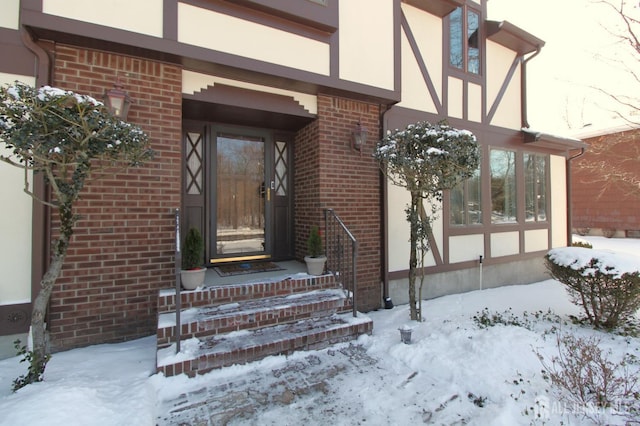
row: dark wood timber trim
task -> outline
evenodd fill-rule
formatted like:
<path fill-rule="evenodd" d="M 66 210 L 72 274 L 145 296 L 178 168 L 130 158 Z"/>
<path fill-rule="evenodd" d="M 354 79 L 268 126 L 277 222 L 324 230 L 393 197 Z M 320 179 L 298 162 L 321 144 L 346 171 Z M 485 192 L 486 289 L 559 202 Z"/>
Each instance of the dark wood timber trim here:
<path fill-rule="evenodd" d="M 406 3 L 411 5 L 415 7 L 426 11 L 430 13 L 439 17 L 443 17 L 447 15 L 457 8 L 462 6 L 465 4 L 465 0 L 402 0 Z"/>

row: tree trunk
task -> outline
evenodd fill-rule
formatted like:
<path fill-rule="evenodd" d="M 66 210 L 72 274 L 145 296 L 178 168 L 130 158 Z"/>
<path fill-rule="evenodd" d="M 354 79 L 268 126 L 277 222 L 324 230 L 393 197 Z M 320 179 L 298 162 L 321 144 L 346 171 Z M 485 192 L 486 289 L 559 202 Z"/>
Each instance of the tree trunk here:
<path fill-rule="evenodd" d="M 73 229 L 75 218 L 72 212 L 71 203 L 66 203 L 59 206 L 60 222 L 60 236 L 55 242 L 52 247 L 52 257 L 51 262 L 40 283 L 41 288 L 33 304 L 31 323 L 31 330 L 33 342 L 33 349 L 35 360 L 39 363 L 43 362 L 41 374 L 43 373 L 46 362 L 46 358 L 50 353 L 50 349 L 46 339 L 45 322 L 45 318 L 51 294 L 56 281 L 60 274 L 67 252 L 69 241 L 73 233 Z"/>
<path fill-rule="evenodd" d="M 32 311 L 31 328 L 33 343 L 33 349 L 35 357 L 39 360 L 43 360 L 49 353 L 49 348 L 47 344 L 45 330 L 45 318 L 50 297 L 55 283 L 60 273 L 66 253 L 59 255 L 54 255 L 46 273 L 43 277 L 40 284 L 41 288 L 34 302 Z"/>
<path fill-rule="evenodd" d="M 418 229 L 420 217 L 419 214 L 419 204 L 421 200 L 420 194 L 415 191 L 411 191 L 411 203 L 408 214 L 410 225 L 410 251 L 409 274 L 409 294 L 410 316 L 410 320 L 420 320 L 418 313 L 416 293 L 416 280 L 417 258 Z"/>

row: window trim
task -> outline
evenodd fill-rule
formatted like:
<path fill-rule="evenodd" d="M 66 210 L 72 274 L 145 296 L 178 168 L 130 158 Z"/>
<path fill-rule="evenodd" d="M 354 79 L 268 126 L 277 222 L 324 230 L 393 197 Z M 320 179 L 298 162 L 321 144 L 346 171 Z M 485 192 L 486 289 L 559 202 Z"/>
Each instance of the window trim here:
<path fill-rule="evenodd" d="M 446 24 L 443 26 L 445 45 L 445 57 L 446 67 L 449 71 L 449 75 L 455 76 L 460 78 L 479 83 L 483 82 L 486 46 L 485 39 L 485 32 L 484 17 L 482 8 L 475 5 L 464 4 L 455 9 L 445 17 Z M 462 45 L 463 61 L 461 69 L 451 64 L 451 16 L 457 9 L 461 9 L 462 25 Z M 468 30 L 468 14 L 470 10 L 478 15 L 478 62 L 478 73 L 468 72 L 468 66 L 469 44 L 466 34 Z"/>
<path fill-rule="evenodd" d="M 479 200 L 477 200 L 479 205 L 480 218 L 480 222 L 469 223 L 470 213 L 469 209 L 470 193 L 469 183 L 472 178 L 467 179 L 462 182 L 455 188 L 449 189 L 447 198 L 448 204 L 447 209 L 449 213 L 449 228 L 465 228 L 480 227 L 485 224 L 486 216 L 484 209 L 483 194 L 484 196 L 484 184 L 483 182 L 485 173 L 483 164 L 485 155 L 481 150 L 481 158 L 477 169 L 474 173 L 478 172 L 478 182 Z M 452 199 L 454 192 L 460 185 L 462 188 L 463 213 L 464 223 L 454 223 L 451 219 L 452 209 L 454 205 Z"/>
<path fill-rule="evenodd" d="M 489 190 L 488 201 L 490 208 L 488 222 L 493 226 L 507 226 L 520 225 L 524 224 L 521 199 L 525 196 L 520 185 L 522 181 L 521 172 L 522 168 L 521 165 L 522 153 L 518 150 L 499 147 L 489 147 L 488 164 L 488 174 Z M 515 220 L 498 222 L 494 221 L 493 217 L 494 211 L 493 207 L 494 201 L 494 193 L 492 183 L 493 174 L 492 165 L 492 153 L 495 151 L 499 151 L 508 152 L 513 154 L 513 184 L 512 186 L 514 193 Z"/>
<path fill-rule="evenodd" d="M 523 184 L 524 188 L 523 195 L 524 211 L 523 224 L 545 224 L 550 223 L 549 214 L 550 216 L 550 183 L 549 179 L 550 171 L 550 156 L 547 154 L 543 154 L 535 152 L 524 151 L 522 152 L 523 164 Z M 527 167 L 525 159 L 526 155 L 533 156 L 536 162 L 540 158 L 544 159 L 544 167 L 543 171 L 544 175 L 544 197 L 545 219 L 543 220 L 538 219 L 538 203 L 535 204 L 535 213 L 532 220 L 527 220 L 527 194 L 528 188 L 527 183 Z"/>

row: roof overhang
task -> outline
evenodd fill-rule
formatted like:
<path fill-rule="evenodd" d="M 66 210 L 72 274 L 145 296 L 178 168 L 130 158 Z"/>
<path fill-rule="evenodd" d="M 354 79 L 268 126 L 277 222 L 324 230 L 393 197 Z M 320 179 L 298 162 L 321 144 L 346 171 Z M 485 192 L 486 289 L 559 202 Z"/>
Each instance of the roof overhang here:
<path fill-rule="evenodd" d="M 465 0 L 403 0 L 404 2 L 420 9 L 428 12 L 439 17 L 443 17 L 447 15 L 453 11 L 457 8 L 462 6 L 465 4 Z"/>
<path fill-rule="evenodd" d="M 544 41 L 506 21 L 492 21 L 488 20 L 484 22 L 487 38 L 497 43 L 517 52 L 521 56 L 540 50 L 545 45 Z"/>
<path fill-rule="evenodd" d="M 532 146 L 559 151 L 565 151 L 577 149 L 584 149 L 588 146 L 582 140 L 557 136 L 529 129 L 523 128 L 522 131 L 523 133 L 524 143 Z"/>

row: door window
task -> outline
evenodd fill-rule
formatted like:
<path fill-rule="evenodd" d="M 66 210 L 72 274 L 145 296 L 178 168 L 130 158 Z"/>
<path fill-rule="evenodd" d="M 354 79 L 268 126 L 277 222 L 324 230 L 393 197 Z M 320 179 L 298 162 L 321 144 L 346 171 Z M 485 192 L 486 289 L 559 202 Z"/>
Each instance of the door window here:
<path fill-rule="evenodd" d="M 218 134 L 216 141 L 216 171 L 217 175 L 216 184 L 216 251 L 218 255 L 265 252 L 265 167 L 264 163 L 265 155 L 265 144 L 263 138 L 234 135 Z"/>

